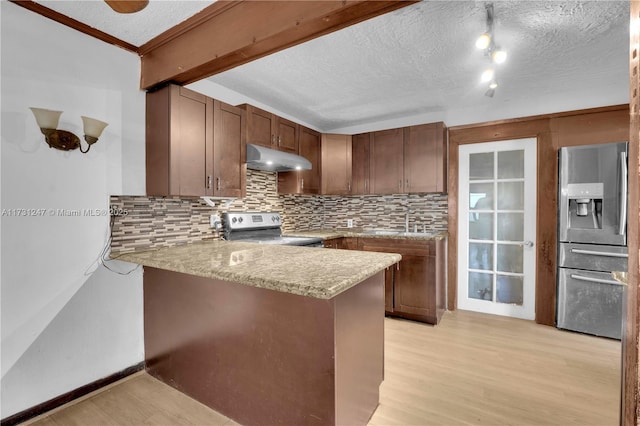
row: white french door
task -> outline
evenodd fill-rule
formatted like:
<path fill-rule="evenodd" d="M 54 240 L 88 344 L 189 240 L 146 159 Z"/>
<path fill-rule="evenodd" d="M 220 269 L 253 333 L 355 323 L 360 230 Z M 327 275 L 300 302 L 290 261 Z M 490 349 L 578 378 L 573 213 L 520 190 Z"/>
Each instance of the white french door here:
<path fill-rule="evenodd" d="M 459 163 L 458 270 L 458 308 L 461 309 L 526 319 L 535 319 L 535 282 L 536 188 L 536 138 L 514 140 L 463 145 L 459 146 Z"/>

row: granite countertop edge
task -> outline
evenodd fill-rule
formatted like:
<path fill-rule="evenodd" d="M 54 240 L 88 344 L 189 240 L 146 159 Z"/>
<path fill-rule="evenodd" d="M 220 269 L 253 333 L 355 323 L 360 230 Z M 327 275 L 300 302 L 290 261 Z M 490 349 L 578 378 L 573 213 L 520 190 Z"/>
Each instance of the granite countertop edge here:
<path fill-rule="evenodd" d="M 267 246 L 258 244 L 221 241 L 207 241 L 171 247 L 164 247 L 153 250 L 136 251 L 125 253 L 114 253 L 111 258 L 145 266 L 207 278 L 223 280 L 256 287 L 321 299 L 330 299 L 401 260 L 401 255 L 392 253 L 382 253 L 351 251 L 340 253 L 334 250 L 289 246 Z M 243 253 L 247 258 L 255 258 L 246 262 L 231 261 Z"/>

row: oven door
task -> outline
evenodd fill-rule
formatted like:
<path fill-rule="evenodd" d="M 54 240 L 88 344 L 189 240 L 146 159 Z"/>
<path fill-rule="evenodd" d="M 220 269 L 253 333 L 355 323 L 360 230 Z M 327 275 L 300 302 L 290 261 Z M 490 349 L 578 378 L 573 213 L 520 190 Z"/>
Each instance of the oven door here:
<path fill-rule="evenodd" d="M 557 326 L 564 329 L 617 339 L 621 339 L 623 303 L 625 292 L 625 286 L 612 278 L 611 274 L 607 272 L 597 272 L 566 268 L 560 268 L 558 280 L 558 315 Z"/>

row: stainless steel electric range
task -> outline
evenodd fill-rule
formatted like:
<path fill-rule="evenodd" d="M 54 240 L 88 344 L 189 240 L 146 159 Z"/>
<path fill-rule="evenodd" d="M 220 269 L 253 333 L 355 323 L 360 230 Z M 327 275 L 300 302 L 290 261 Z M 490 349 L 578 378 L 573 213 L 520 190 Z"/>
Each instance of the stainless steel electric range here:
<path fill-rule="evenodd" d="M 322 247 L 322 239 L 310 237 L 296 237 L 282 236 L 282 219 L 279 213 L 273 212 L 226 212 L 222 217 L 225 240 L 234 241 L 250 242 L 254 243 L 276 245 L 289 245 L 315 247 Z"/>

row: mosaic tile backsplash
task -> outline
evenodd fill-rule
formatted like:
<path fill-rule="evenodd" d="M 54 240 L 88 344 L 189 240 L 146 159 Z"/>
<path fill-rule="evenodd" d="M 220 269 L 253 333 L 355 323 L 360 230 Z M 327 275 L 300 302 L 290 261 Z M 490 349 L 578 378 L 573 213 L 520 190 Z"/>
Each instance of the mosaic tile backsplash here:
<path fill-rule="evenodd" d="M 111 196 L 111 211 L 124 213 L 113 217 L 111 254 L 190 243 L 219 237 L 209 226 L 209 215 L 226 211 L 278 211 L 282 214 L 284 231 L 332 228 L 346 228 L 348 219 L 353 219 L 355 227 L 366 229 L 382 228 L 404 230 L 408 212 L 410 230 L 447 230 L 447 194 L 409 194 L 349 196 L 277 195 L 277 177 L 275 173 L 247 170 L 247 189 L 245 198 L 236 200 L 227 208 L 212 208 L 198 197 L 171 197 Z"/>

